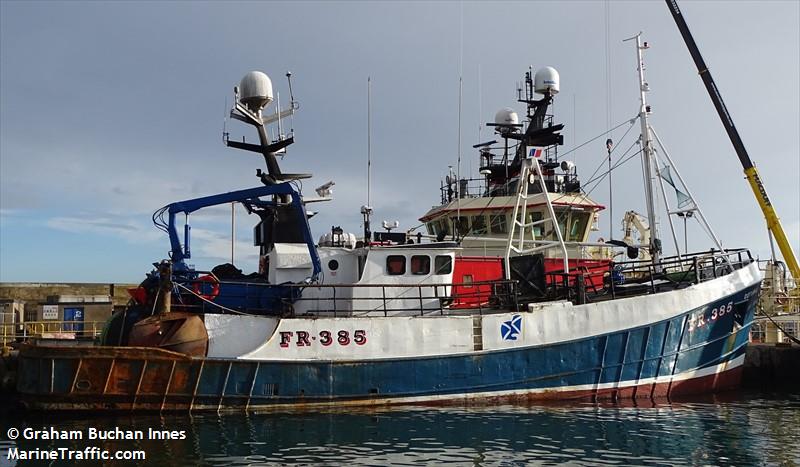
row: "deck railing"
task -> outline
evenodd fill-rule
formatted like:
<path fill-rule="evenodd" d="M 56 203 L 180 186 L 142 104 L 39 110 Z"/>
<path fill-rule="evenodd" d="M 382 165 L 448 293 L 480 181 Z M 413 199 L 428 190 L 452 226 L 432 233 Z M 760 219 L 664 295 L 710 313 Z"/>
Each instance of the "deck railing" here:
<path fill-rule="evenodd" d="M 753 262 L 748 250 L 741 249 L 720 252 L 716 250 L 665 258 L 657 264 L 647 261 L 612 262 L 582 265 L 565 274 L 558 270 L 545 273 L 545 290 L 539 297 L 519 297 L 519 284 L 514 280 L 496 280 L 471 283 L 362 284 L 270 284 L 263 282 L 220 280 L 207 271 L 197 273 L 212 275 L 223 292 L 219 297 L 202 296 L 211 287 L 208 280 L 188 281 L 176 286 L 176 293 L 171 305 L 174 310 L 201 313 L 234 313 L 260 315 L 266 314 L 286 316 L 310 315 L 329 316 L 376 316 L 454 314 L 469 312 L 483 313 L 490 310 L 515 309 L 529 302 L 569 300 L 577 304 L 612 299 L 624 296 L 643 295 L 682 288 L 728 274 Z"/>
<path fill-rule="evenodd" d="M 197 294 L 193 287 L 179 287 L 178 299 L 171 302 L 174 309 L 201 313 L 227 311 L 237 313 L 257 314 L 262 313 L 279 314 L 272 307 L 230 306 L 225 303 L 256 301 L 271 293 L 283 292 L 283 296 L 276 295 L 284 314 L 301 314 L 333 316 L 382 315 L 386 316 L 402 314 L 408 315 L 453 314 L 468 310 L 482 313 L 493 308 L 517 306 L 516 282 L 507 280 L 478 281 L 467 284 L 462 283 L 376 284 L 270 284 L 219 280 L 220 288 L 239 288 L 239 293 L 225 293 L 224 300 L 210 300 Z"/>
<path fill-rule="evenodd" d="M 619 295 L 641 295 L 680 288 L 714 279 L 729 274 L 750 264 L 754 261 L 748 250 L 744 249 L 722 251 L 714 250 L 664 258 L 657 263 L 645 260 L 616 263 L 611 261 L 606 265 L 583 266 L 568 274 L 558 271 L 550 272 L 549 283 L 556 284 L 569 294 L 581 294 L 580 281 L 587 285 L 583 290 L 587 295 L 584 300 L 615 298 Z M 596 288 L 598 275 L 603 277 L 603 289 Z M 578 298 L 579 302 L 583 303 L 582 299 Z"/>

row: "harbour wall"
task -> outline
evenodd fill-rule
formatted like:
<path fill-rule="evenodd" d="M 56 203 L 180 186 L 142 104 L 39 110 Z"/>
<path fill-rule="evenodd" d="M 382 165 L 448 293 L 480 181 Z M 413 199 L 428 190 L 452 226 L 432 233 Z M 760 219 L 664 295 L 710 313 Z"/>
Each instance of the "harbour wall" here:
<path fill-rule="evenodd" d="M 0 299 L 13 300 L 25 302 L 46 302 L 50 296 L 98 296 L 103 295 L 109 297 L 114 306 L 124 306 L 130 297 L 126 289 L 136 287 L 138 284 L 110 283 L 45 283 L 23 282 L 2 282 L 0 286 Z"/>
<path fill-rule="evenodd" d="M 796 345 L 781 344 L 777 345 L 771 344 L 750 344 L 747 348 L 743 371 L 743 386 L 747 388 L 767 390 L 790 387 L 800 387 L 800 346 Z"/>

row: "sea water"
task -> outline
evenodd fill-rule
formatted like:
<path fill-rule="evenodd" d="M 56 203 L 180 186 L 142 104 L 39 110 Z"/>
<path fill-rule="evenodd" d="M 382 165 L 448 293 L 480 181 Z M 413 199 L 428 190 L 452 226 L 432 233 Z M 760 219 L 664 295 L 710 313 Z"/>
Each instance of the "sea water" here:
<path fill-rule="evenodd" d="M 583 465 L 800 465 L 800 392 L 742 393 L 688 401 L 641 401 L 612 404 L 579 403 L 538 405 L 534 404 L 467 407 L 407 407 L 254 413 L 222 413 L 147 415 L 60 415 L 19 412 L 4 412 L 0 446 L 0 465 L 214 465 L 461 465 L 466 466 Z M 105 438 L 26 439 L 25 433 L 106 433 Z M 46 452 L 73 457 L 50 459 L 41 457 Z M 125 458 L 99 459 L 101 451 Z M 20 452 L 33 455 L 38 452 L 40 457 L 20 458 Z"/>

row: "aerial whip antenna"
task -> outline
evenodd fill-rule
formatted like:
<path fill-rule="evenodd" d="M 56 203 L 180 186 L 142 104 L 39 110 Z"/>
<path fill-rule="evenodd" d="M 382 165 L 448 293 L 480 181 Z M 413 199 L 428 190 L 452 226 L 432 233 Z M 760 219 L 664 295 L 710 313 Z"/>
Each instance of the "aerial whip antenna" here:
<path fill-rule="evenodd" d="M 371 77 L 368 75 L 367 84 L 367 169 L 367 203 L 361 207 L 361 214 L 363 215 L 364 225 L 364 242 L 366 246 L 369 246 L 371 233 L 370 228 L 370 216 L 372 212 L 372 209 L 370 205 L 371 199 Z"/>
<path fill-rule="evenodd" d="M 478 105 L 479 109 L 478 130 L 478 141 L 482 141 L 481 135 L 482 131 L 482 126 L 481 122 L 482 114 L 482 93 L 481 66 L 482 65 L 478 64 Z"/>
<path fill-rule="evenodd" d="M 613 207 L 613 195 L 612 172 L 612 159 L 611 155 L 613 146 L 613 142 L 611 138 L 606 139 L 606 144 L 608 156 L 608 167 L 609 189 L 609 215 L 610 223 L 609 227 L 610 231 L 609 239 L 612 240 L 614 239 L 613 232 L 614 228 Z"/>
<path fill-rule="evenodd" d="M 223 114 L 223 133 L 222 131 L 223 142 L 227 141 L 229 138 L 229 134 L 227 131 L 228 112 L 227 99 L 227 95 L 225 98 L 225 102 Z"/>
<path fill-rule="evenodd" d="M 291 79 L 292 74 L 291 71 L 287 71 L 286 75 L 287 79 L 290 96 L 290 107 L 291 111 L 290 116 L 290 134 L 294 135 L 293 134 L 293 112 L 299 108 L 299 104 L 294 100 Z"/>
<path fill-rule="evenodd" d="M 367 116 L 368 118 L 367 145 L 367 206 L 370 206 L 371 198 L 371 77 L 368 76 L 367 85 Z"/>
<path fill-rule="evenodd" d="M 456 235 L 456 228 L 461 227 L 460 204 L 460 200 L 462 196 L 461 178 L 460 174 L 461 164 L 461 130 L 463 83 L 463 3 L 459 3 L 460 13 L 460 26 L 459 49 L 459 89 L 458 112 L 458 140 L 457 149 L 458 153 L 457 164 L 457 180 L 456 185 L 457 207 L 457 223 L 453 229 Z M 462 232 L 458 232 L 459 238 Z"/>

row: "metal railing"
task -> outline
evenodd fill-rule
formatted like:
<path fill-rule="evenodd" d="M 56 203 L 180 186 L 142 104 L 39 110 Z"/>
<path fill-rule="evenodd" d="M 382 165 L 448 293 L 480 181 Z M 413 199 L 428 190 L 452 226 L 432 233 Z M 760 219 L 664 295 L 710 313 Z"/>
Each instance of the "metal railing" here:
<path fill-rule="evenodd" d="M 339 316 L 380 315 L 386 316 L 403 314 L 407 316 L 455 313 L 466 311 L 482 313 L 495 308 L 517 307 L 516 281 L 506 280 L 478 281 L 470 283 L 370 284 L 273 284 L 231 281 L 219 281 L 221 291 L 229 290 L 215 298 L 203 297 L 195 291 L 194 284 L 202 281 L 192 281 L 178 288 L 179 292 L 172 303 L 173 310 L 188 311 L 199 313 L 210 312 L 214 313 L 227 312 L 248 314 L 313 315 Z M 251 305 L 257 301 L 272 300 L 277 307 L 260 307 Z"/>
<path fill-rule="evenodd" d="M 723 251 L 715 250 L 665 258 L 657 263 L 645 260 L 616 263 L 611 261 L 608 265 L 582 267 L 580 271 L 568 274 L 557 271 L 549 273 L 551 283 L 560 285 L 564 291 L 580 293 L 580 287 L 576 287 L 576 282 L 581 281 L 585 284 L 592 284 L 584 289 L 589 293 L 588 299 L 605 295 L 612 299 L 620 295 L 626 296 L 648 294 L 680 288 L 718 278 L 751 264 L 754 260 L 747 249 L 736 249 Z M 598 274 L 603 276 L 603 290 L 597 288 Z"/>
<path fill-rule="evenodd" d="M 580 303 L 653 293 L 685 287 L 726 275 L 753 262 L 748 250 L 740 249 L 721 252 L 716 250 L 666 258 L 656 264 L 649 261 L 614 262 L 577 265 L 568 273 L 558 270 L 545 273 L 545 293 L 535 297 L 519 297 L 519 283 L 514 280 L 496 280 L 468 283 L 362 284 L 271 284 L 264 282 L 220 280 L 211 274 L 219 284 L 220 295 L 210 297 L 208 280 L 178 281 L 173 295 L 172 310 L 199 313 L 233 313 L 237 314 L 291 316 L 305 315 L 344 316 L 437 315 L 465 313 L 483 313 L 493 310 L 517 310 L 523 301 L 569 300 Z"/>
<path fill-rule="evenodd" d="M 92 339 L 100 335 L 105 325 L 105 321 L 51 321 L 29 321 L 22 323 L 4 324 L 0 324 L 0 340 L 4 346 L 16 341 L 24 341 L 33 338 L 45 339 L 50 338 L 83 339 Z"/>

